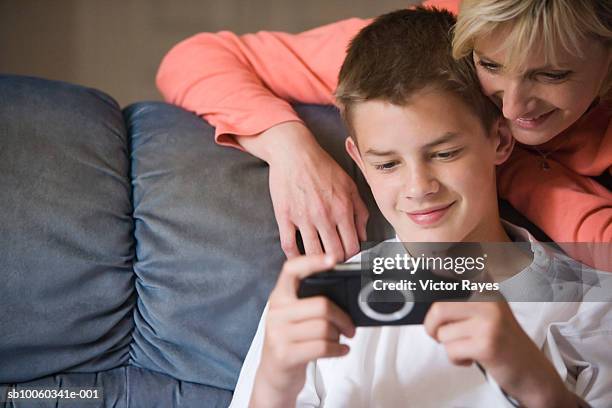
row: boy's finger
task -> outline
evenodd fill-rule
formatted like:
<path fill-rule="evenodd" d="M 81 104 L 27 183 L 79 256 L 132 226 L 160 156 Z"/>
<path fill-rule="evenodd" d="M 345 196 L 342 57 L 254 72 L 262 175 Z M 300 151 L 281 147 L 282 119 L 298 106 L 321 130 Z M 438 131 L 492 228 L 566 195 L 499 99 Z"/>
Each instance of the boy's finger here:
<path fill-rule="evenodd" d="M 301 342 L 317 340 L 335 341 L 339 341 L 340 333 L 337 327 L 328 321 L 323 319 L 312 319 L 291 325 L 290 329 L 286 330 L 286 339 L 291 342 Z"/>
<path fill-rule="evenodd" d="M 464 320 L 454 323 L 449 323 L 441 325 L 437 330 L 434 339 L 443 344 L 446 344 L 451 342 L 470 338 L 474 333 L 478 333 L 478 327 L 477 322 L 473 319 L 467 319 L 469 320 Z"/>
<path fill-rule="evenodd" d="M 286 261 L 282 269 L 274 291 L 284 297 L 296 298 L 299 281 L 312 274 L 332 268 L 335 264 L 333 256 L 322 254 L 300 256 Z"/>
<path fill-rule="evenodd" d="M 467 302 L 437 302 L 432 305 L 427 314 L 424 321 L 424 326 L 426 331 L 432 338 L 437 339 L 437 330 L 443 325 L 461 320 L 464 320 L 474 316 L 475 312 L 475 304 Z"/>
<path fill-rule="evenodd" d="M 316 340 L 313 341 L 299 342 L 291 344 L 292 348 L 292 352 L 288 359 L 291 360 L 287 362 L 291 365 L 295 365 L 304 364 L 320 358 L 335 357 L 345 356 L 349 351 L 349 346 L 334 341 Z"/>
<path fill-rule="evenodd" d="M 454 341 L 445 344 L 444 346 L 448 357 L 451 362 L 456 365 L 466 366 L 471 364 L 475 361 L 477 361 L 475 357 L 477 353 L 476 353 L 474 341 L 473 339 L 462 339 Z"/>
<path fill-rule="evenodd" d="M 352 337 L 355 332 L 355 327 L 351 319 L 343 310 L 330 300 L 322 296 L 309 298 L 301 299 L 296 307 L 292 308 L 291 312 L 286 314 L 286 320 L 295 323 L 307 320 L 314 319 L 324 319 L 330 322 L 338 328 L 339 332 L 348 337 Z"/>

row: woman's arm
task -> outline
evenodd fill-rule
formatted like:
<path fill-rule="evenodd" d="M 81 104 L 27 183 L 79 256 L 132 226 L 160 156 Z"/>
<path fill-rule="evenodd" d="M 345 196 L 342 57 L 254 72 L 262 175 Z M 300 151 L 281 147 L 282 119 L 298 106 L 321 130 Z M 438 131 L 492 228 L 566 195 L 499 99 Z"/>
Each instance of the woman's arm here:
<path fill-rule="evenodd" d="M 289 104 L 293 102 L 332 104 L 339 70 L 344 59 L 349 42 L 360 30 L 372 21 L 352 18 L 323 26 L 297 34 L 264 31 L 240 36 L 227 31 L 216 33 L 201 33 L 182 41 L 169 51 L 160 65 L 156 80 L 158 88 L 166 101 L 181 106 L 202 116 L 216 128 L 215 136 L 218 143 L 239 147 L 233 136 L 253 136 L 283 122 L 300 120 Z M 428 0 L 423 5 L 445 8 L 457 13 L 459 0 Z"/>
<path fill-rule="evenodd" d="M 242 148 L 270 164 L 270 185 L 275 214 L 279 227 L 281 244 L 286 255 L 292 257 L 298 255 L 295 231 L 300 230 L 307 253 L 329 252 L 341 261 L 359 252 L 358 239 L 366 240 L 365 229 L 368 213 L 352 180 L 320 147 L 289 105 L 290 101 L 330 104 L 337 82 L 337 76 L 351 38 L 370 21 L 354 18 L 327 25 L 296 35 L 277 32 L 262 32 L 240 36 L 229 32 L 198 34 L 176 45 L 162 61 L 157 77 L 157 86 L 166 100 L 201 115 L 216 128 L 215 138 L 218 143 Z M 456 5 L 456 1 L 438 1 L 428 3 Z"/>
<path fill-rule="evenodd" d="M 345 55 L 349 40 L 369 21 L 352 18 L 295 35 L 276 32 L 262 32 L 240 36 L 228 32 L 199 34 L 184 41 L 173 48 L 163 60 L 157 78 L 158 87 L 166 100 L 179 105 L 202 116 L 216 128 L 217 143 L 240 147 L 270 164 L 270 186 L 275 215 L 279 226 L 281 246 L 288 258 L 299 254 L 296 242 L 296 231 L 300 232 L 307 254 L 327 252 L 342 260 L 358 252 L 360 239 L 366 240 L 365 230 L 368 214 L 353 181 L 321 147 L 290 106 L 289 101 L 329 104 L 333 103 L 332 94 L 336 86 L 338 72 Z"/>
<path fill-rule="evenodd" d="M 235 145 L 231 135 L 257 135 L 275 125 L 288 121 L 301 121 L 289 104 L 296 101 L 308 103 L 332 104 L 339 69 L 344 59 L 349 40 L 370 21 L 353 18 L 341 21 L 298 34 L 265 31 L 239 36 L 231 32 L 203 33 L 187 39 L 175 46 L 163 59 L 157 75 L 157 86 L 166 100 L 201 115 L 216 128 L 216 140 L 221 143 Z"/>

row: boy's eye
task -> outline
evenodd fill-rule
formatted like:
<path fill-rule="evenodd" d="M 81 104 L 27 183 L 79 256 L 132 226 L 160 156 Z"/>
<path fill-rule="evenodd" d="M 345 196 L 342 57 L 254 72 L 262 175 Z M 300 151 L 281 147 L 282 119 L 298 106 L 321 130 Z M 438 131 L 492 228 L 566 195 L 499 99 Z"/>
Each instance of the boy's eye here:
<path fill-rule="evenodd" d="M 537 74 L 537 76 L 546 82 L 560 82 L 568 78 L 571 73 L 571 71 L 558 71 L 556 72 L 541 72 Z"/>
<path fill-rule="evenodd" d="M 500 71 L 502 67 L 498 64 L 486 61 L 480 59 L 479 61 L 478 59 L 478 65 L 479 65 L 487 71 L 495 73 Z"/>
<path fill-rule="evenodd" d="M 389 161 L 391 162 L 387 162 L 379 164 L 375 164 L 374 166 L 376 170 L 384 171 L 388 171 L 394 168 L 397 164 L 397 162 L 395 161 Z"/>
<path fill-rule="evenodd" d="M 459 153 L 464 149 L 456 149 L 454 150 L 438 152 L 432 154 L 432 158 L 437 159 L 443 161 L 447 161 L 452 159 L 459 155 Z"/>

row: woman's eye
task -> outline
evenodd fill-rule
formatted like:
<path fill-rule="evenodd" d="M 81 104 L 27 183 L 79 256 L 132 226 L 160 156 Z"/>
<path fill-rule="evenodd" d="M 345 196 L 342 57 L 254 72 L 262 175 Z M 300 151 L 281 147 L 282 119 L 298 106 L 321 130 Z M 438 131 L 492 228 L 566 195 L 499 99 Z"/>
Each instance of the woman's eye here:
<path fill-rule="evenodd" d="M 375 169 L 378 170 L 383 171 L 387 171 L 393 169 L 397 164 L 397 162 L 393 161 L 389 162 L 374 165 Z"/>
<path fill-rule="evenodd" d="M 436 159 L 441 160 L 443 161 L 452 159 L 456 157 L 462 150 L 463 149 L 455 149 L 455 150 L 439 152 L 433 154 L 432 157 Z"/>
<path fill-rule="evenodd" d="M 568 78 L 571 73 L 571 71 L 562 71 L 560 72 L 544 72 L 538 73 L 538 76 L 546 81 L 551 82 L 559 82 L 564 80 Z"/>
<path fill-rule="evenodd" d="M 490 72 L 496 72 L 500 71 L 501 67 L 498 64 L 481 60 L 478 60 L 478 65 L 479 65 L 486 70 Z"/>

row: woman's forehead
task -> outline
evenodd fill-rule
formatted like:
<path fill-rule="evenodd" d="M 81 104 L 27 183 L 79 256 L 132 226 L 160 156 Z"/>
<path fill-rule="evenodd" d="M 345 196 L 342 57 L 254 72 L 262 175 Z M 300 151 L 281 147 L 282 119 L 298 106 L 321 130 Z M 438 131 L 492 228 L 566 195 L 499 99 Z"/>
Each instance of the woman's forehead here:
<path fill-rule="evenodd" d="M 586 62 L 598 57 L 598 52 L 605 48 L 596 41 L 585 39 L 578 39 L 574 47 L 568 47 L 560 40 L 556 40 L 552 38 L 546 39 L 544 35 L 535 35 L 527 41 L 519 41 L 524 44 L 512 44 L 514 35 L 506 27 L 505 29 L 495 30 L 488 35 L 476 38 L 474 44 L 474 51 L 477 57 L 491 60 L 502 65 L 512 72 L 522 72 L 537 69 L 548 69 L 562 67 L 572 67 Z M 568 48 L 577 48 L 575 50 Z"/>

